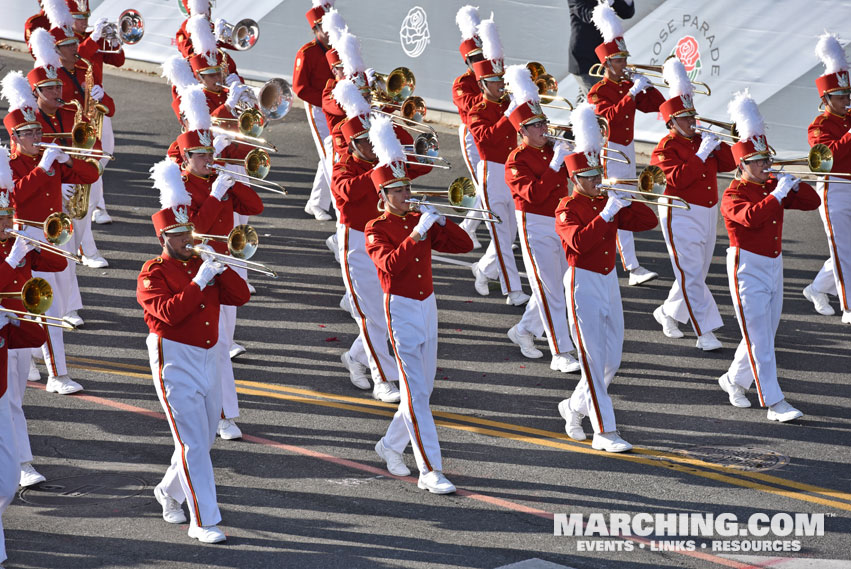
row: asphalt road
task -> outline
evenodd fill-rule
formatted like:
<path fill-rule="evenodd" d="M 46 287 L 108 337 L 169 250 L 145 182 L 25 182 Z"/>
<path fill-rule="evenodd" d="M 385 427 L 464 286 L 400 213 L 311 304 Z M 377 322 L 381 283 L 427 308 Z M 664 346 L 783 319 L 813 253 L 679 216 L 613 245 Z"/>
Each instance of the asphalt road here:
<path fill-rule="evenodd" d="M 579 377 L 549 370 L 549 359 L 526 360 L 505 336 L 523 309 L 506 305 L 496 286 L 488 298 L 476 295 L 469 267 L 479 252 L 455 257 L 465 264 L 434 263 L 440 327 L 439 368 L 432 404 L 438 422 L 446 473 L 460 490 L 455 496 L 434 496 L 417 489 L 416 479 L 389 476 L 373 450 L 394 409 L 353 388 L 339 358 L 355 337 L 356 325 L 337 305 L 343 292 L 340 271 L 323 242 L 335 225 L 316 221 L 302 212 L 317 160 L 301 107 L 267 132 L 279 149 L 270 178 L 289 187 L 288 198 L 264 192 L 265 212 L 252 220 L 262 239 L 256 259 L 277 269 L 280 278 L 251 277 L 258 294 L 240 311 L 236 339 L 249 349 L 233 363 L 240 393 L 242 441 L 217 441 L 212 452 L 227 544 L 207 546 L 186 537 L 186 527 L 166 524 L 152 495 L 174 448 L 151 382 L 144 340 L 147 330 L 135 298 L 135 279 L 144 261 L 159 254 L 149 217 L 159 205 L 146 173 L 178 133 L 167 86 L 159 78 L 124 72 L 107 76 L 106 87 L 120 107 L 114 123 L 118 158 L 104 176 L 112 226 L 96 226 L 96 241 L 111 266 L 105 270 L 78 268 L 86 327 L 65 337 L 72 374 L 86 389 L 75 397 L 46 394 L 41 383 L 31 383 L 25 400 L 36 466 L 49 481 L 20 493 L 4 516 L 10 568 L 190 567 L 405 568 L 467 567 L 493 568 L 536 558 L 576 568 L 735 567 L 848 567 L 851 502 L 849 483 L 849 326 L 815 313 L 801 293 L 828 254 L 818 213 L 788 212 L 784 229 L 785 306 L 776 344 L 782 388 L 806 416 L 793 424 L 769 423 L 763 409 L 733 409 L 715 382 L 731 360 L 740 335 L 732 310 L 724 262 L 727 235 L 721 226 L 709 280 L 726 325 L 717 333 L 725 348 L 712 354 L 699 352 L 689 331 L 683 340 L 666 339 L 651 316 L 672 283 L 672 270 L 658 228 L 636 238 L 641 263 L 661 278 L 640 288 L 621 284 L 626 328 L 622 367 L 610 389 L 622 435 L 637 447 L 629 455 L 605 455 L 567 438 L 555 405 L 573 390 Z M 824 535 L 767 539 L 800 539 L 800 552 L 736 553 L 711 550 L 713 540 L 729 543 L 733 538 L 697 539 L 695 551 L 655 551 L 657 544 L 620 539 L 554 536 L 553 515 L 568 514 L 731 513 L 743 521 L 753 514 L 825 514 Z M 442 154 L 455 166 L 417 181 L 417 186 L 443 190 L 464 169 L 454 128 L 439 126 Z M 4 51 L 0 59 L 10 69 L 30 69 L 30 56 Z"/>

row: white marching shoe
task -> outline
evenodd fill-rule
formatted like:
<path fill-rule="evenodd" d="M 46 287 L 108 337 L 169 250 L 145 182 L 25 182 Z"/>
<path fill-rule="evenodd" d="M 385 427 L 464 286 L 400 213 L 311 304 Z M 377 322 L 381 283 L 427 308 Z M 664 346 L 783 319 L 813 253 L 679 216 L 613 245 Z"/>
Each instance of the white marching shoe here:
<path fill-rule="evenodd" d="M 555 371 L 559 371 L 565 373 L 572 373 L 579 372 L 581 368 L 580 362 L 569 353 L 564 353 L 556 354 L 551 361 L 550 368 Z"/>
<path fill-rule="evenodd" d="M 234 342 L 231 346 L 229 353 L 229 358 L 232 359 L 242 354 L 246 353 L 246 349 L 240 344 Z"/>
<path fill-rule="evenodd" d="M 189 537 L 199 540 L 200 542 L 209 544 L 222 542 L 226 540 L 226 537 L 223 531 L 216 526 L 203 526 L 191 525 L 188 532 Z"/>
<path fill-rule="evenodd" d="M 523 305 L 527 303 L 531 297 L 527 294 L 521 291 L 513 291 L 508 293 L 506 300 L 506 304 L 515 306 L 519 306 Z"/>
<path fill-rule="evenodd" d="M 731 381 L 726 373 L 718 378 L 718 382 L 721 388 L 728 394 L 730 403 L 735 407 L 746 408 L 750 407 L 751 403 L 745 395 L 745 389 L 741 386 Z"/>
<path fill-rule="evenodd" d="M 696 344 L 696 346 L 704 351 L 712 351 L 717 350 L 722 348 L 722 344 L 712 332 L 706 332 L 698 337 Z"/>
<path fill-rule="evenodd" d="M 767 419 L 780 422 L 788 422 L 799 418 L 803 416 L 803 413 L 789 404 L 785 399 L 784 399 L 769 407 L 767 414 Z"/>
<path fill-rule="evenodd" d="M 418 481 L 418 487 L 421 489 L 427 489 L 429 492 L 437 494 L 447 494 L 456 492 L 456 487 L 445 477 L 441 471 L 431 471 L 424 475 L 421 473 Z"/>
<path fill-rule="evenodd" d="M 340 263 L 340 254 L 339 249 L 337 245 L 338 244 L 336 232 L 328 237 L 325 241 L 326 246 L 334 255 L 335 259 L 338 264 Z"/>
<path fill-rule="evenodd" d="M 523 355 L 528 358 L 535 359 L 543 357 L 543 352 L 534 347 L 534 336 L 531 334 L 518 331 L 518 325 L 514 325 L 508 332 L 507 335 L 512 342 L 519 346 Z"/>
<path fill-rule="evenodd" d="M 186 523 L 187 519 L 179 502 L 170 496 L 158 485 L 154 489 L 154 495 L 157 501 L 162 506 L 162 517 L 167 523 L 176 524 Z"/>
<path fill-rule="evenodd" d="M 105 268 L 109 266 L 108 261 L 102 256 L 98 254 L 92 257 L 82 256 L 82 264 L 88 267 L 93 268 Z"/>
<path fill-rule="evenodd" d="M 63 320 L 75 328 L 80 327 L 84 325 L 84 320 L 81 318 L 76 310 L 70 312 L 63 316 Z"/>
<path fill-rule="evenodd" d="M 304 209 L 305 213 L 313 216 L 316 220 L 321 221 L 328 221 L 334 218 L 328 213 L 328 212 L 320 208 L 307 205 Z"/>
<path fill-rule="evenodd" d="M 37 382 L 41 380 L 40 372 L 36 365 L 34 360 L 31 359 L 30 364 L 30 368 L 28 372 L 28 381 Z"/>
<path fill-rule="evenodd" d="M 217 435 L 224 440 L 234 440 L 242 438 L 242 433 L 240 428 L 236 424 L 234 419 L 229 419 L 220 419 L 217 428 Z"/>
<path fill-rule="evenodd" d="M 366 390 L 371 388 L 369 368 L 352 359 L 348 351 L 346 351 L 341 356 L 341 361 L 350 373 L 350 379 L 353 385 L 359 389 Z"/>
<path fill-rule="evenodd" d="M 841 320 L 841 322 L 847 324 L 851 324 L 851 311 L 844 311 Z"/>
<path fill-rule="evenodd" d="M 803 291 L 803 296 L 814 305 L 815 310 L 820 314 L 828 316 L 836 314 L 834 310 L 830 305 L 827 294 L 814 291 L 812 285 L 808 285 Z"/>
<path fill-rule="evenodd" d="M 654 319 L 662 326 L 664 336 L 671 338 L 683 338 L 683 332 L 679 330 L 677 321 L 665 314 L 662 306 L 658 306 L 653 313 Z"/>
<path fill-rule="evenodd" d="M 475 279 L 474 286 L 477 293 L 483 296 L 488 296 L 489 294 L 488 278 L 484 273 L 479 270 L 477 263 L 474 263 L 471 268 Z"/>
<path fill-rule="evenodd" d="M 62 395 L 72 394 L 83 390 L 83 387 L 78 383 L 74 381 L 67 375 L 63 375 L 59 376 L 49 376 L 46 385 L 46 392 L 55 393 Z"/>
<path fill-rule="evenodd" d="M 640 285 L 650 281 L 658 277 L 658 274 L 640 266 L 630 272 L 628 285 L 633 286 Z"/>
<path fill-rule="evenodd" d="M 113 221 L 110 215 L 104 210 L 100 208 L 95 208 L 92 214 L 92 221 L 96 224 L 111 224 Z"/>
<path fill-rule="evenodd" d="M 22 487 L 28 487 L 43 482 L 47 479 L 35 469 L 30 462 L 26 462 L 20 464 L 20 476 L 19 485 Z"/>
<path fill-rule="evenodd" d="M 401 395 L 399 390 L 391 381 L 386 381 L 382 382 L 379 382 L 374 385 L 373 392 L 373 398 L 379 401 L 390 403 L 396 403 L 400 402 Z"/>
<path fill-rule="evenodd" d="M 565 432 L 571 439 L 579 441 L 586 440 L 587 437 L 582 427 L 581 423 L 584 417 L 583 415 L 570 409 L 569 403 L 569 399 L 563 399 L 558 405 L 558 412 L 565 421 Z"/>
<path fill-rule="evenodd" d="M 631 444 L 620 437 L 619 433 L 616 431 L 608 433 L 595 433 L 592 442 L 592 448 L 596 450 L 601 450 L 612 453 L 617 453 L 629 451 L 633 448 Z"/>
<path fill-rule="evenodd" d="M 385 461 L 387 469 L 391 474 L 398 476 L 407 476 L 411 474 L 410 470 L 405 464 L 401 453 L 385 448 L 382 437 L 375 445 L 375 450 L 379 457 Z"/>

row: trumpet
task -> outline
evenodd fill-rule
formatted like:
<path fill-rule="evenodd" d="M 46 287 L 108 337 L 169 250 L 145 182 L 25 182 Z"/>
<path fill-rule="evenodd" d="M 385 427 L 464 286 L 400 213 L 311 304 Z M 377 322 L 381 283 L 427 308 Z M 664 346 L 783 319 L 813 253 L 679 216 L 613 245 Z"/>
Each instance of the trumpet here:
<path fill-rule="evenodd" d="M 22 225 L 26 225 L 36 227 L 41 227 L 47 241 L 54 245 L 62 245 L 66 243 L 71 239 L 74 229 L 73 223 L 70 217 L 63 212 L 56 212 L 51 214 L 42 222 L 33 221 L 14 218 L 12 222 Z"/>
<path fill-rule="evenodd" d="M 233 142 L 237 144 L 241 144 L 264 150 L 270 152 L 277 152 L 277 148 L 275 146 L 264 139 L 245 135 L 223 128 L 214 126 L 209 131 L 215 134 L 223 134 L 233 139 Z"/>
<path fill-rule="evenodd" d="M 262 189 L 281 195 L 288 195 L 287 190 L 279 184 L 265 180 L 265 179 L 245 173 L 230 171 L 219 165 L 213 164 L 210 168 L 220 173 L 236 178 L 242 183 L 255 188 Z"/>
<path fill-rule="evenodd" d="M 117 46 L 117 49 L 107 50 L 99 50 L 99 53 L 120 53 L 122 44 L 133 45 L 139 42 L 144 35 L 144 21 L 140 13 L 132 8 L 122 11 L 116 23 L 108 23 L 103 30 L 103 36 L 111 46 Z"/>
<path fill-rule="evenodd" d="M 259 38 L 259 25 L 254 19 L 246 18 L 234 24 L 224 22 L 224 24 L 217 34 L 217 38 L 220 42 L 228 44 L 238 51 L 245 51 L 251 49 L 255 44 Z"/>
<path fill-rule="evenodd" d="M 21 291 L 17 292 L 0 292 L 0 298 L 20 298 L 26 311 L 20 311 L 0 307 L 3 312 L 10 314 L 19 320 L 43 325 L 60 327 L 70 331 L 75 328 L 60 318 L 43 315 L 52 306 L 53 296 L 52 288 L 46 279 L 32 277 L 23 284 Z M 45 321 L 36 320 L 32 318 L 44 319 Z M 20 318 L 27 315 L 31 318 Z M 59 323 L 49 322 L 58 321 Z"/>
<path fill-rule="evenodd" d="M 262 149 L 256 148 L 248 153 L 244 159 L 232 158 L 219 158 L 215 160 L 217 162 L 235 164 L 241 164 L 245 169 L 247 174 L 253 177 L 261 179 L 265 179 L 269 172 L 271 166 L 269 154 Z"/>
<path fill-rule="evenodd" d="M 624 70 L 631 80 L 632 75 L 639 73 L 651 78 L 662 80 L 662 82 L 651 82 L 651 85 L 659 87 L 669 87 L 665 81 L 662 73 L 663 65 L 635 64 L 627 64 Z M 695 81 L 690 81 L 694 87 L 694 92 L 697 94 L 711 95 L 711 90 L 707 83 Z M 589 76 L 601 78 L 605 76 L 605 65 L 598 63 L 593 65 L 589 71 Z"/>
<path fill-rule="evenodd" d="M 82 147 L 57 145 L 50 143 L 35 143 L 34 146 L 40 148 L 57 148 L 69 155 L 95 159 L 98 160 L 105 158 L 111 160 L 115 159 L 114 155 L 110 154 L 105 151 Z"/>
<path fill-rule="evenodd" d="M 218 261 L 228 265 L 234 268 L 239 268 L 258 272 L 274 278 L 278 278 L 276 272 L 259 263 L 237 258 L 229 255 L 218 253 L 214 251 L 208 251 L 201 249 L 196 246 L 187 244 L 185 248 L 199 256 L 209 255 Z"/>
<path fill-rule="evenodd" d="M 658 166 L 650 165 L 643 169 L 636 178 L 629 179 L 603 178 L 601 183 L 598 187 L 605 191 L 611 191 L 629 194 L 636 197 L 624 197 L 628 201 L 652 205 L 689 210 L 690 206 L 686 200 L 676 196 L 663 196 L 667 183 L 664 173 Z M 616 185 L 636 185 L 636 190 L 617 188 Z M 661 196 L 671 201 L 665 202 L 658 201 Z"/>
<path fill-rule="evenodd" d="M 400 104 L 414 93 L 416 82 L 413 72 L 408 67 L 397 67 L 388 74 L 375 73 L 375 79 L 370 89 L 373 102 L 381 104 L 392 103 Z"/>
<path fill-rule="evenodd" d="M 210 240 L 227 243 L 229 254 L 233 257 L 238 259 L 247 260 L 253 257 L 257 250 L 259 245 L 259 238 L 255 229 L 248 224 L 235 226 L 226 236 L 220 235 L 202 234 L 193 232 L 192 237 L 201 241 L 205 244 Z"/>

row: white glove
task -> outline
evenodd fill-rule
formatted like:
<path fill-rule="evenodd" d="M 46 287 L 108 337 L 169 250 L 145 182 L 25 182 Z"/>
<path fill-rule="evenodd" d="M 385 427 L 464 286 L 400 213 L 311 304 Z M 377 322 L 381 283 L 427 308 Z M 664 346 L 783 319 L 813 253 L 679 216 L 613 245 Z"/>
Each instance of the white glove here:
<path fill-rule="evenodd" d="M 696 154 L 701 161 L 705 162 L 708 157 L 721 143 L 720 139 L 715 134 L 708 134 L 703 136 L 698 150 Z"/>
<path fill-rule="evenodd" d="M 549 165 L 550 168 L 556 172 L 559 172 L 564 165 L 564 158 L 571 153 L 566 143 L 558 142 L 554 144 L 554 155 Z"/>
<path fill-rule="evenodd" d="M 364 71 L 365 77 L 366 75 L 367 82 L 370 87 L 373 85 L 375 78 L 375 70 L 372 68 L 368 68 Z"/>
<path fill-rule="evenodd" d="M 243 84 L 242 80 L 239 75 L 235 73 L 231 73 L 226 77 L 225 83 L 229 88 L 233 88 L 234 86 L 239 84 Z"/>
<path fill-rule="evenodd" d="M 16 319 L 13 318 L 9 312 L 4 311 L 0 311 L 0 330 L 8 324 L 14 323 Z"/>
<path fill-rule="evenodd" d="M 417 232 L 423 239 L 431 227 L 437 220 L 440 216 L 438 214 L 431 212 L 426 213 L 422 214 L 418 223 L 413 230 Z"/>
<path fill-rule="evenodd" d="M 207 259 L 201 265 L 196 276 L 192 279 L 199 287 L 202 290 L 212 281 L 214 277 L 222 272 L 225 268 L 223 264 L 211 259 Z"/>
<path fill-rule="evenodd" d="M 215 21 L 214 26 L 214 36 L 218 39 L 220 39 L 225 25 L 228 22 L 222 18 L 220 18 Z"/>
<path fill-rule="evenodd" d="M 55 145 L 48 145 L 45 149 L 43 153 L 38 166 L 46 172 L 50 171 L 54 163 L 59 156 L 65 152 L 55 147 Z"/>
<path fill-rule="evenodd" d="M 108 24 L 108 18 L 102 17 L 94 24 L 94 28 L 92 32 L 90 37 L 94 42 L 98 42 L 103 36 L 104 29 Z"/>
<path fill-rule="evenodd" d="M 513 97 L 510 99 L 508 107 L 504 114 L 506 118 L 510 116 L 510 115 L 517 107 L 518 106 Z"/>
<path fill-rule="evenodd" d="M 218 200 L 221 201 L 224 196 L 227 192 L 235 183 L 234 178 L 226 174 L 221 174 L 213 182 L 211 190 L 211 195 Z"/>
<path fill-rule="evenodd" d="M 92 98 L 99 102 L 102 100 L 105 94 L 103 87 L 100 85 L 94 85 L 91 89 L 90 94 Z"/>
<path fill-rule="evenodd" d="M 797 179 L 789 174 L 782 174 L 778 176 L 778 182 L 776 188 L 770 193 L 779 203 L 786 197 L 796 183 Z"/>
<path fill-rule="evenodd" d="M 28 253 L 34 249 L 34 245 L 30 242 L 19 237 L 16 237 L 11 249 L 5 260 L 12 268 L 16 268 Z"/>
<path fill-rule="evenodd" d="M 205 261 L 210 260 L 215 260 L 215 257 L 209 254 L 214 252 L 213 248 L 207 244 L 199 244 L 194 246 L 197 253 L 200 258 Z"/>
<path fill-rule="evenodd" d="M 639 94 L 651 86 L 651 82 L 646 76 L 639 74 L 634 74 L 632 77 L 634 84 L 629 90 L 629 94 L 634 98 Z"/>
<path fill-rule="evenodd" d="M 626 207 L 631 203 L 623 199 L 614 195 L 610 195 L 604 208 L 600 215 L 606 222 L 611 222 L 614 217 L 623 207 Z"/>
<path fill-rule="evenodd" d="M 223 134 L 219 134 L 214 138 L 213 143 L 214 150 L 216 155 L 219 156 L 225 148 L 229 146 L 233 140 L 233 138 L 227 135 Z"/>
<path fill-rule="evenodd" d="M 225 105 L 232 110 L 233 110 L 242 98 L 248 89 L 246 85 L 239 83 L 234 85 L 230 90 Z"/>
<path fill-rule="evenodd" d="M 439 225 L 444 226 L 446 222 L 446 217 L 438 211 L 435 207 L 428 205 L 421 205 L 419 208 L 420 213 L 424 214 L 428 213 L 436 215 L 437 217 L 436 221 Z"/>
<path fill-rule="evenodd" d="M 72 184 L 62 184 L 61 187 L 62 195 L 65 200 L 69 200 L 74 195 L 75 191 L 75 186 Z"/>

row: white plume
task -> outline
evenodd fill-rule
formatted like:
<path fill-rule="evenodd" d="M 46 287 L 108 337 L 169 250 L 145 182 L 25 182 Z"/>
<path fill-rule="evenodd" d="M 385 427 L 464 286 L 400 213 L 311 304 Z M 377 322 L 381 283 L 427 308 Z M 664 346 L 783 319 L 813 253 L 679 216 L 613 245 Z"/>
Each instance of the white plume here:
<path fill-rule="evenodd" d="M 215 52 L 217 48 L 216 41 L 209 22 L 204 15 L 192 15 L 187 22 L 186 29 L 190 36 L 194 53 L 201 54 Z"/>
<path fill-rule="evenodd" d="M 189 12 L 190 16 L 198 14 L 203 15 L 207 13 L 210 7 L 209 0 L 188 0 Z"/>
<path fill-rule="evenodd" d="M 12 172 L 9 163 L 9 153 L 8 148 L 4 146 L 0 146 L 0 189 L 4 189 L 8 191 L 12 191 L 14 187 Z"/>
<path fill-rule="evenodd" d="M 738 130 L 739 135 L 742 140 L 748 139 L 765 133 L 764 121 L 757 104 L 749 92 L 749 89 L 745 89 L 734 94 L 727 108 L 731 121 L 735 123 Z"/>
<path fill-rule="evenodd" d="M 504 77 L 507 89 L 511 91 L 511 95 L 516 104 L 520 105 L 529 101 L 540 102 L 540 96 L 532 79 L 530 70 L 523 65 L 511 65 L 506 68 Z"/>
<path fill-rule="evenodd" d="M 180 110 L 185 119 L 187 130 L 209 130 L 212 125 L 211 118 L 205 94 L 202 86 L 199 84 L 186 89 L 181 93 Z"/>
<path fill-rule="evenodd" d="M 150 169 L 150 179 L 153 180 L 153 187 L 159 190 L 161 208 L 164 209 L 182 205 L 191 205 L 191 197 L 186 189 L 182 177 L 180 166 L 175 162 L 168 158 L 154 164 Z"/>
<path fill-rule="evenodd" d="M 571 113 L 571 120 L 575 142 L 575 148 L 576 152 L 599 152 L 603 145 L 602 136 L 595 112 L 595 106 L 587 102 L 584 102 L 576 107 Z"/>
<path fill-rule="evenodd" d="M 673 98 L 685 94 L 693 96 L 694 92 L 694 88 L 681 61 L 676 58 L 671 58 L 664 62 L 662 72 L 663 79 L 669 88 L 669 98 Z"/>
<path fill-rule="evenodd" d="M 825 75 L 847 70 L 848 65 L 845 53 L 836 34 L 826 32 L 819 37 L 815 50 L 817 56 L 825 66 Z"/>
<path fill-rule="evenodd" d="M 357 37 L 347 31 L 343 31 L 334 47 L 337 51 L 343 64 L 344 74 L 348 77 L 352 77 L 355 73 L 365 71 L 366 67 L 363 61 L 360 47 L 360 43 Z"/>
<path fill-rule="evenodd" d="M 35 67 L 44 67 L 50 65 L 57 69 L 61 66 L 60 58 L 55 46 L 55 41 L 52 35 L 46 30 L 39 28 L 32 32 L 29 42 L 30 49 L 35 59 Z"/>
<path fill-rule="evenodd" d="M 36 109 L 36 101 L 32 94 L 32 90 L 27 80 L 20 71 L 10 71 L 3 79 L 0 83 L 1 86 L 0 95 L 9 102 L 9 112 L 26 107 Z"/>
<path fill-rule="evenodd" d="M 385 166 L 393 162 L 405 161 L 405 154 L 403 148 L 394 131 L 391 119 L 385 115 L 381 115 L 372 119 L 369 134 L 369 139 L 378 158 L 378 166 Z"/>
<path fill-rule="evenodd" d="M 478 7 L 470 5 L 465 5 L 457 11 L 455 20 L 458 27 L 461 32 L 462 40 L 467 40 L 472 38 L 477 35 L 477 29 L 481 21 L 478 11 Z"/>
<path fill-rule="evenodd" d="M 321 21 L 321 26 L 324 33 L 328 36 L 330 45 L 334 47 L 343 31 L 347 28 L 346 23 L 341 14 L 335 9 L 331 9 L 326 12 Z"/>
<path fill-rule="evenodd" d="M 365 99 L 358 87 L 349 79 L 343 79 L 336 84 L 332 91 L 332 96 L 345 111 L 347 118 L 352 118 L 359 115 L 368 115 L 371 110 L 370 104 Z"/>
<path fill-rule="evenodd" d="M 604 42 L 608 42 L 612 41 L 617 37 L 623 36 L 623 26 L 621 20 L 607 2 L 600 2 L 594 9 L 592 13 L 592 21 L 602 35 Z"/>
<path fill-rule="evenodd" d="M 326 9 L 326 12 L 330 8 L 334 6 L 335 0 L 312 0 L 312 7 L 316 8 L 317 7 L 322 7 Z"/>
<path fill-rule="evenodd" d="M 52 28 L 56 28 L 73 25 L 73 17 L 65 1 L 66 0 L 42 0 L 41 3 L 46 16 L 50 22 Z"/>
<path fill-rule="evenodd" d="M 165 60 L 161 66 L 162 70 L 162 77 L 166 78 L 169 82 L 172 85 L 180 92 L 189 87 L 199 84 L 189 64 L 180 54 L 176 54 Z"/>
<path fill-rule="evenodd" d="M 499 60 L 504 59 L 504 55 L 503 48 L 496 25 L 493 19 L 493 14 L 489 19 L 481 21 L 477 31 L 482 43 L 482 52 L 485 59 L 490 60 Z"/>

